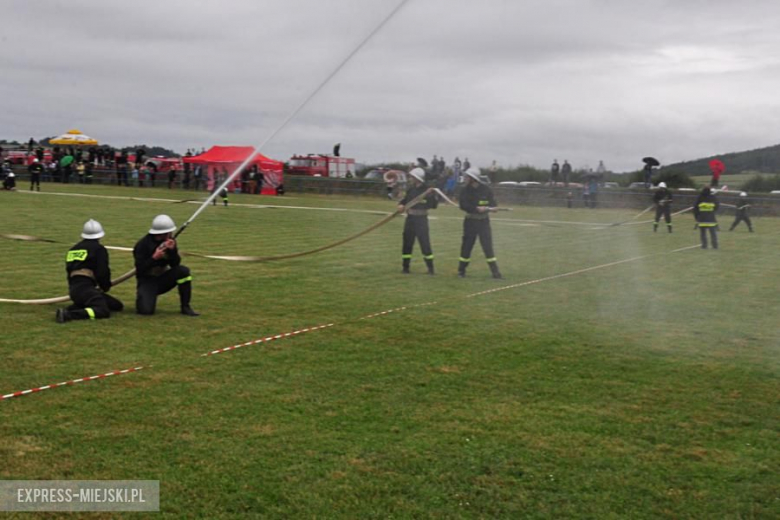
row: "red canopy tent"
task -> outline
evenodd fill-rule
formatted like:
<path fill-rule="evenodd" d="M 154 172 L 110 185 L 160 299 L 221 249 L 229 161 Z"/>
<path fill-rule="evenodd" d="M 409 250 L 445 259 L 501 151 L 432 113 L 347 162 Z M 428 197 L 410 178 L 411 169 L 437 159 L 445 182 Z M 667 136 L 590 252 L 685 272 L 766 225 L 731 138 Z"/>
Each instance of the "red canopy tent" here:
<path fill-rule="evenodd" d="M 211 191 L 215 186 L 220 184 L 242 164 L 256 149 L 251 146 L 213 146 L 207 152 L 191 157 L 184 157 L 183 162 L 202 165 L 206 168 L 207 188 Z M 283 163 L 257 153 L 248 166 L 249 170 L 255 165 L 263 176 L 262 194 L 277 195 L 277 189 L 283 182 Z M 241 177 L 240 173 L 234 180 L 231 185 L 236 188 L 241 188 Z"/>

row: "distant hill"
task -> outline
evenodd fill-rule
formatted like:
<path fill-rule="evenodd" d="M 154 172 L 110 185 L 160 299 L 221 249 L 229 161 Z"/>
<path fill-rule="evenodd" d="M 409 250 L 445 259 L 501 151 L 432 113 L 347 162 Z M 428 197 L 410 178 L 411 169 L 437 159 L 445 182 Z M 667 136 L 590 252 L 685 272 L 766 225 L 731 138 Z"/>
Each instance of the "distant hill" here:
<path fill-rule="evenodd" d="M 663 171 L 670 171 L 683 172 L 691 176 L 697 176 L 712 175 L 708 164 L 711 159 L 720 159 L 726 166 L 725 174 L 738 174 L 744 172 L 780 173 L 780 144 L 768 147 L 740 152 L 736 152 L 667 165 L 659 169 Z"/>

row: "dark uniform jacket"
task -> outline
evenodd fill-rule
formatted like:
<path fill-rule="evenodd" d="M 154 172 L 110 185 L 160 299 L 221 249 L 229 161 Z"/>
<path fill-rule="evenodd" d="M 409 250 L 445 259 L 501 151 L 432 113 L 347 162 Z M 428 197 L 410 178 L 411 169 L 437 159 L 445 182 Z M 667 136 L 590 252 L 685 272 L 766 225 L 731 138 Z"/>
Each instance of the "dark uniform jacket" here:
<path fill-rule="evenodd" d="M 653 202 L 657 205 L 670 205 L 672 201 L 672 193 L 665 188 L 661 188 L 655 193 L 653 197 Z"/>
<path fill-rule="evenodd" d="M 80 276 L 85 276 L 94 279 L 97 284 L 104 292 L 108 292 L 111 287 L 111 274 L 109 266 L 109 257 L 108 252 L 104 246 L 99 243 L 97 239 L 85 239 L 75 245 L 68 251 L 66 259 L 66 265 L 67 277 L 69 282 L 74 278 Z M 80 272 L 83 270 L 91 270 L 92 276 L 86 271 Z"/>
<path fill-rule="evenodd" d="M 719 207 L 719 203 L 715 195 L 711 194 L 700 194 L 695 203 L 693 212 L 696 220 L 701 227 L 712 227 L 717 225 L 716 214 Z"/>
<path fill-rule="evenodd" d="M 406 210 L 413 210 L 411 214 L 415 213 L 425 211 L 429 209 L 436 209 L 438 206 L 438 198 L 435 193 L 429 193 L 426 197 L 421 200 L 412 207 Z M 406 204 L 425 192 L 429 188 L 425 185 L 421 185 L 416 187 L 411 187 L 406 193 L 403 199 L 398 203 L 405 206 Z"/>
<path fill-rule="evenodd" d="M 462 190 L 459 205 L 461 209 L 467 213 L 466 218 L 477 218 L 479 219 L 488 218 L 488 213 L 479 213 L 477 210 L 478 207 L 494 207 L 497 205 L 492 190 L 486 185 L 480 183 L 475 186 L 468 186 Z"/>
<path fill-rule="evenodd" d="M 42 164 L 39 162 L 32 162 L 28 167 L 28 172 L 32 174 L 40 174 L 44 172 L 44 168 Z"/>
<path fill-rule="evenodd" d="M 136 275 L 139 279 L 144 277 L 157 276 L 163 272 L 168 266 L 173 267 L 180 265 L 181 259 L 177 248 L 167 250 L 162 258 L 158 260 L 154 260 L 152 256 L 161 243 L 155 240 L 154 235 L 148 234 L 135 244 L 133 251 Z"/>
<path fill-rule="evenodd" d="M 750 202 L 747 198 L 743 197 L 740 197 L 737 202 L 736 204 L 736 208 L 737 212 L 742 214 L 745 215 L 750 206 Z"/>

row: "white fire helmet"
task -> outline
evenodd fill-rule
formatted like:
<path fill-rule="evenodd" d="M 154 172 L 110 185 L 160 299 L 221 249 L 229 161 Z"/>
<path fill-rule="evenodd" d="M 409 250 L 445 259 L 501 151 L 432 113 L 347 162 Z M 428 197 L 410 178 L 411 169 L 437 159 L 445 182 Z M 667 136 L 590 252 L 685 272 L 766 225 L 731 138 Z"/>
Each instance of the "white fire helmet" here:
<path fill-rule="evenodd" d="M 411 176 L 419 181 L 424 183 L 425 181 L 425 172 L 422 168 L 416 167 L 418 168 L 413 168 L 409 173 Z"/>
<path fill-rule="evenodd" d="M 85 239 L 97 239 L 102 238 L 105 234 L 102 225 L 98 222 L 92 219 L 90 219 L 84 224 L 82 234 L 81 232 L 81 237 Z"/>
<path fill-rule="evenodd" d="M 15 177 L 15 174 L 13 172 L 9 172 L 7 176 L 11 178 Z"/>
<path fill-rule="evenodd" d="M 665 182 L 661 182 L 658 184 L 658 188 L 664 189 L 668 187 L 667 186 Z"/>
<path fill-rule="evenodd" d="M 480 183 L 482 183 L 482 179 L 480 177 L 481 172 L 479 168 L 473 167 L 471 167 L 464 173 L 468 176 Z"/>
<path fill-rule="evenodd" d="M 177 228 L 172 218 L 165 214 L 161 214 L 154 218 L 152 224 L 149 234 L 164 234 L 172 232 L 176 230 Z"/>
<path fill-rule="evenodd" d="M 747 193 L 743 191 L 743 192 L 740 193 L 740 197 L 747 197 Z"/>

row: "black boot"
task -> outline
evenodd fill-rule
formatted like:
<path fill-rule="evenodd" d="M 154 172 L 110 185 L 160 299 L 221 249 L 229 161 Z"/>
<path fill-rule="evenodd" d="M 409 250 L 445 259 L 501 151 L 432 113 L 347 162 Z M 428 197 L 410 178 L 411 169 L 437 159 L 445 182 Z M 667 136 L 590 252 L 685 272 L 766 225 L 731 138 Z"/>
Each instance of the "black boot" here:
<path fill-rule="evenodd" d="M 428 270 L 428 274 L 430 275 L 434 275 L 435 273 L 433 260 L 429 259 L 425 259 L 425 262 Z"/>
<path fill-rule="evenodd" d="M 56 312 L 55 318 L 57 323 L 64 323 L 71 320 L 71 319 L 67 310 L 62 308 L 58 308 Z"/>
<path fill-rule="evenodd" d="M 178 286 L 179 288 L 179 292 L 181 308 L 181 313 L 188 316 L 199 316 L 200 314 L 194 311 L 190 306 L 192 286 L 189 281 Z"/>
<path fill-rule="evenodd" d="M 196 317 L 194 316 L 200 316 L 200 314 L 195 311 L 188 305 L 184 306 L 184 304 L 181 308 L 181 313 L 184 315 Z"/>
<path fill-rule="evenodd" d="M 672 225 L 670 224 L 667 225 L 668 231 L 668 233 L 672 233 Z"/>
<path fill-rule="evenodd" d="M 459 264 L 458 269 L 458 273 L 459 277 L 464 278 L 466 277 L 466 269 L 468 265 L 468 262 L 466 262 L 460 261 Z"/>
<path fill-rule="evenodd" d="M 657 232 L 658 225 L 657 221 L 656 223 L 654 223 L 653 227 L 653 231 L 656 232 Z"/>
<path fill-rule="evenodd" d="M 490 268 L 492 275 L 493 279 L 502 279 L 503 277 L 500 272 L 498 267 L 497 262 L 489 262 L 488 264 Z"/>
<path fill-rule="evenodd" d="M 410 272 L 410 263 L 411 259 L 407 258 L 403 258 L 405 259 L 402 259 L 402 273 L 405 274 L 409 274 Z"/>

